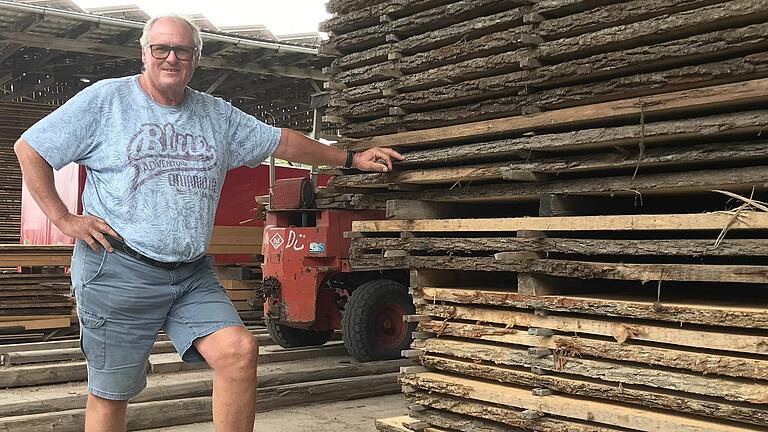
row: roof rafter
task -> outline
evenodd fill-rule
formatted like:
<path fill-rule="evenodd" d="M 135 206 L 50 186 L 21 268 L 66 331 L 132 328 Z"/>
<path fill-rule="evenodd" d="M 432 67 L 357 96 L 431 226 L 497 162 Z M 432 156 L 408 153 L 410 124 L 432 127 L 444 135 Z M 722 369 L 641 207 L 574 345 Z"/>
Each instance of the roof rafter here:
<path fill-rule="evenodd" d="M 93 53 L 123 58 L 130 58 L 134 59 L 140 57 L 140 48 L 105 44 L 96 42 L 74 40 L 59 37 L 47 36 L 18 32 L 0 32 L 0 39 L 38 48 L 50 48 L 58 50 L 85 53 Z M 221 59 L 210 59 L 202 58 L 200 67 L 218 69 L 229 69 L 249 73 L 272 75 L 296 78 L 308 78 L 320 80 L 326 80 L 327 76 L 320 71 L 309 69 L 303 69 L 287 66 L 276 66 L 268 67 L 251 64 L 239 64 Z"/>
<path fill-rule="evenodd" d="M 17 79 L 27 73 L 36 71 L 65 53 L 65 51 L 59 50 L 50 50 L 45 56 L 33 60 L 25 64 L 14 66 L 13 78 L 8 81 Z M 70 30 L 64 35 L 65 38 L 75 40 L 86 35 L 99 27 L 98 23 L 94 23 L 86 22 L 87 23 L 82 23 Z M 9 82 L 0 80 L 0 87 L 8 83 Z"/>
<path fill-rule="evenodd" d="M 41 14 L 35 13 L 27 16 L 21 21 L 17 23 L 9 30 L 15 32 L 23 32 L 33 27 L 37 24 L 44 20 L 44 16 Z M 11 43 L 7 43 L 6 46 L 0 49 L 0 64 L 4 63 L 4 62 L 24 46 L 21 44 Z"/>

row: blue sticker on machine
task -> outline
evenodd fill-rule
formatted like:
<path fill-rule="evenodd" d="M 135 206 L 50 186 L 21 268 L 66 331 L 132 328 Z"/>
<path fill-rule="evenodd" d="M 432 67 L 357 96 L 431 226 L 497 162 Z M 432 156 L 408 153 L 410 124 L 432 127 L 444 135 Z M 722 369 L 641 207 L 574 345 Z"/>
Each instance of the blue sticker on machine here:
<path fill-rule="evenodd" d="M 324 243 L 319 243 L 311 242 L 310 244 L 309 251 L 311 254 L 315 254 L 324 253 L 325 249 Z"/>

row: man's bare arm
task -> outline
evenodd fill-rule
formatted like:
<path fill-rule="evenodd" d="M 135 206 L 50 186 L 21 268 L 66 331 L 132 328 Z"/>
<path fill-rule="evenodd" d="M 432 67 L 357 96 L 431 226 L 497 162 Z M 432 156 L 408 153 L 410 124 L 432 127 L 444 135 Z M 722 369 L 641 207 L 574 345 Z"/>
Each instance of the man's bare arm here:
<path fill-rule="evenodd" d="M 290 129 L 282 129 L 280 142 L 273 155 L 274 157 L 300 163 L 318 165 L 343 166 L 347 156 L 345 151 L 320 143 Z M 403 156 L 391 149 L 377 147 L 355 154 L 353 160 L 352 167 L 360 170 L 367 171 L 390 172 L 392 168 L 392 159 L 402 160 Z"/>
<path fill-rule="evenodd" d="M 111 252 L 112 248 L 102 233 L 118 236 L 113 230 L 103 219 L 93 216 L 83 216 L 70 213 L 55 188 L 53 169 L 25 140 L 20 139 L 14 144 L 14 149 L 20 164 L 24 180 L 33 198 L 43 212 L 54 225 L 66 235 L 84 240 L 94 251 L 98 250 L 98 243 L 104 246 L 107 251 Z"/>

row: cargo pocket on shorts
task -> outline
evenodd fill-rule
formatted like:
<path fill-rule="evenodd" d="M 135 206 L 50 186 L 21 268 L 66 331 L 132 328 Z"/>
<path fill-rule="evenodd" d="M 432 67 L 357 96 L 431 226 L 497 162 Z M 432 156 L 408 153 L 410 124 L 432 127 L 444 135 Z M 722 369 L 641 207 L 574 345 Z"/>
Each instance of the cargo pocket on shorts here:
<path fill-rule="evenodd" d="M 104 369 L 106 361 L 106 319 L 82 308 L 78 308 L 78 313 L 81 325 L 80 336 L 80 343 L 81 349 L 89 365 L 96 369 Z"/>

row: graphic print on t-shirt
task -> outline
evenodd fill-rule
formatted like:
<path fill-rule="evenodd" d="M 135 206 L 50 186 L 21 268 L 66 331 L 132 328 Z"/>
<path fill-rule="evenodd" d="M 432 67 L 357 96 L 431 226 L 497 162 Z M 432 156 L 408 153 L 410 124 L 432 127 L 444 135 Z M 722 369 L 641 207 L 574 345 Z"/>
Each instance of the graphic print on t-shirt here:
<path fill-rule="evenodd" d="M 144 123 L 132 137 L 128 145 L 128 161 L 134 172 L 130 191 L 135 192 L 142 184 L 151 179 L 167 174 L 168 185 L 173 187 L 180 192 L 196 191 L 205 194 L 215 193 L 217 189 L 217 179 L 215 175 L 205 175 L 216 167 L 216 157 L 214 148 L 209 143 L 204 136 L 177 131 L 173 124 L 167 123 L 162 125 L 154 123 Z"/>

